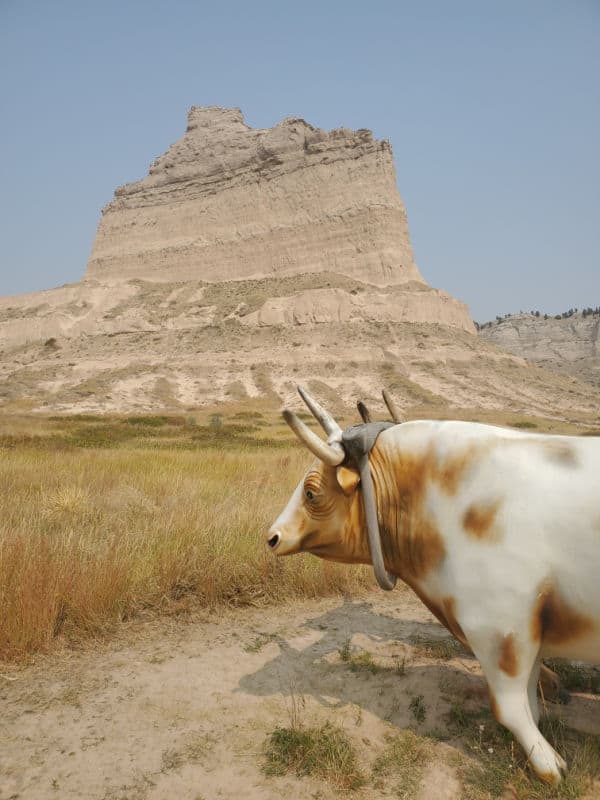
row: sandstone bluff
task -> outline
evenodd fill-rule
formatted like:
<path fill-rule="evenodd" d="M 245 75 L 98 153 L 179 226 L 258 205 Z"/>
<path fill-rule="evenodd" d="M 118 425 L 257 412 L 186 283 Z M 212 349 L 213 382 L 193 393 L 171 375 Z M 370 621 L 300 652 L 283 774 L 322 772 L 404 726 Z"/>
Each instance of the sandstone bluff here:
<path fill-rule="evenodd" d="M 192 107 L 185 135 L 154 162 L 146 179 L 117 188 L 114 200 L 104 209 L 87 271 L 88 278 L 108 279 L 139 278 L 164 281 L 210 280 L 217 281 L 332 271 L 381 286 L 422 279 L 413 261 L 405 209 L 398 193 L 390 143 L 374 139 L 369 130 L 336 129 L 329 132 L 314 127 L 301 119 L 287 118 L 271 129 L 251 129 L 238 109 Z"/>
<path fill-rule="evenodd" d="M 480 333 L 481 337 L 507 351 L 525 358 L 539 366 L 573 375 L 600 388 L 600 308 L 596 307 L 587 313 L 582 311 L 555 316 L 527 313 L 513 314 L 482 326 Z"/>
<path fill-rule="evenodd" d="M 401 406 L 424 401 L 544 411 L 560 408 L 589 410 L 595 402 L 584 385 L 533 370 L 521 359 L 501 352 L 479 340 L 466 306 L 443 291 L 427 286 L 414 262 L 405 209 L 399 195 L 391 147 L 364 129 L 324 131 L 293 117 L 269 129 L 251 129 L 238 109 L 191 107 L 186 133 L 153 163 L 146 179 L 120 187 L 103 211 L 85 277 L 77 284 L 0 300 L 0 401 L 8 408 L 25 404 L 30 409 L 65 411 L 131 411 L 155 408 L 185 409 L 220 402 L 264 399 L 271 407 L 292 396 L 294 384 L 300 380 L 334 403 L 378 394 L 382 383 L 394 390 Z"/>

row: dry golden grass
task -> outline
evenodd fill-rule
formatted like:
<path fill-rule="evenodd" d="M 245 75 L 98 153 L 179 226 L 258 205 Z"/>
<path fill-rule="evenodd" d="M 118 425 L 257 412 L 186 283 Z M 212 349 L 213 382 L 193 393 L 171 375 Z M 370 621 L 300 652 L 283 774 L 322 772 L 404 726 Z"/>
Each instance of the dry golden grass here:
<path fill-rule="evenodd" d="M 208 408 L 183 415 L 152 415 L 129 417 L 82 415 L 46 417 L 27 413 L 0 415 L 0 658 L 15 659 L 51 646 L 56 639 L 103 632 L 143 608 L 177 610 L 196 602 L 205 606 L 267 602 L 294 596 L 314 596 L 358 590 L 372 584 L 369 570 L 325 563 L 309 556 L 277 561 L 266 550 L 261 537 L 286 501 L 311 458 L 296 442 L 272 406 L 246 404 L 222 409 Z M 408 418 L 438 416 L 469 418 L 561 432 L 582 433 L 581 426 L 488 413 L 421 406 L 410 411 Z M 343 426 L 357 421 L 351 409 L 338 418 Z"/>
<path fill-rule="evenodd" d="M 17 659 L 37 650 L 49 648 L 56 639 L 101 633 L 143 608 L 175 610 L 197 603 L 206 606 L 267 602 L 295 596 L 309 597 L 355 590 L 372 583 L 368 571 L 330 564 L 306 555 L 277 561 L 265 549 L 263 536 L 311 459 L 291 442 L 289 449 L 257 446 L 250 448 L 147 449 L 130 447 L 57 449 L 21 446 L 0 451 L 0 658 Z"/>

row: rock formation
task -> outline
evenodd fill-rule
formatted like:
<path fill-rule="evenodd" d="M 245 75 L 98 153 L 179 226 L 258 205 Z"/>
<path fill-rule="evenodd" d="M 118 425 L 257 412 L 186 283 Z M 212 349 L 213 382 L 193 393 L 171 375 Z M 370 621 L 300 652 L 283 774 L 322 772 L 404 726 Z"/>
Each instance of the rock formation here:
<path fill-rule="evenodd" d="M 152 330 L 153 310 L 145 307 L 134 282 L 181 283 L 199 290 L 190 294 L 197 308 L 168 322 L 170 327 L 214 325 L 222 321 L 217 308 L 203 307 L 201 287 L 210 284 L 235 281 L 239 304 L 230 314 L 244 326 L 319 325 L 341 322 L 431 322 L 476 332 L 466 306 L 446 293 L 425 284 L 414 262 L 404 207 L 397 189 L 390 143 L 374 139 L 370 131 L 341 129 L 326 132 L 298 119 L 286 119 L 271 129 L 250 129 L 238 109 L 192 107 L 185 135 L 154 162 L 146 179 L 116 189 L 114 200 L 104 209 L 84 280 L 77 285 L 0 301 L 0 333 L 6 344 L 18 345 L 50 337 L 68 337 L 136 329 Z M 121 310 L 126 297 L 131 305 L 127 314 L 108 313 L 110 304 L 119 301 Z"/>
<path fill-rule="evenodd" d="M 575 379 L 535 368 L 519 357 L 500 351 L 464 329 L 425 322 L 390 321 L 386 317 L 393 294 L 386 294 L 379 319 L 373 314 L 375 290 L 369 285 L 328 273 L 279 279 L 210 283 L 189 281 L 174 283 L 134 281 L 109 286 L 87 283 L 29 295 L 27 305 L 14 298 L 0 310 L 0 331 L 10 329 L 29 342 L 0 346 L 0 403 L 4 408 L 76 413 L 170 411 L 184 412 L 223 403 L 272 411 L 285 403 L 296 403 L 295 383 L 306 384 L 334 410 L 347 413 L 359 396 L 381 413 L 380 387 L 389 387 L 401 409 L 426 405 L 425 415 L 448 404 L 456 407 L 498 409 L 503 413 L 535 413 L 549 416 L 598 415 L 600 391 Z M 320 292 L 331 292 L 340 299 L 334 314 L 329 300 L 324 307 L 319 300 Z M 434 292 L 421 284 L 425 300 Z M 406 299 L 406 293 L 397 286 L 399 301 Z"/>
<path fill-rule="evenodd" d="M 155 281 L 224 280 L 285 276 L 326 271 L 344 274 L 378 286 L 422 279 L 414 262 L 404 206 L 398 193 L 390 143 L 374 139 L 369 130 L 319 130 L 301 119 L 287 118 L 271 129 L 251 129 L 239 109 L 191 107 L 186 134 L 154 162 L 146 179 L 117 188 L 114 200 L 104 209 L 85 277 L 104 281 L 136 278 Z"/>
<path fill-rule="evenodd" d="M 87 412 L 127 412 L 161 408 L 185 410 L 221 402 L 260 403 L 271 409 L 292 398 L 296 382 L 304 382 L 332 405 L 377 397 L 383 384 L 392 390 L 400 406 L 447 403 L 547 413 L 595 411 L 599 399 L 586 385 L 537 371 L 519 358 L 500 352 L 476 336 L 466 305 L 424 282 L 414 262 L 403 204 L 399 197 L 389 143 L 375 140 L 369 131 L 321 131 L 298 119 L 288 119 L 268 130 L 251 130 L 237 109 L 192 108 L 185 135 L 154 163 L 146 179 L 120 188 L 102 215 L 85 278 L 80 283 L 18 297 L 0 298 L 0 403 L 9 408 Z"/>
<path fill-rule="evenodd" d="M 495 322 L 488 323 L 480 329 L 480 336 L 487 341 L 493 343 L 504 350 L 527 359 L 540 366 L 574 375 L 595 385 L 600 387 L 600 314 L 592 312 L 584 316 L 580 311 L 558 319 L 549 315 L 516 314 L 501 318 Z"/>

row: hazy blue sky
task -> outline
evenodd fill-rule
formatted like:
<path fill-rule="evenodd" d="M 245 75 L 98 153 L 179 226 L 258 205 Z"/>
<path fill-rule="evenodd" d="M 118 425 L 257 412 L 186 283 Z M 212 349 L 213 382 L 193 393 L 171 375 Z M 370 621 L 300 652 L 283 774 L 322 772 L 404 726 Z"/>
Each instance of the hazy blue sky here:
<path fill-rule="evenodd" d="M 0 0 L 0 294 L 13 294 L 75 281 L 83 274 L 102 206 L 109 202 L 117 185 L 144 177 L 152 160 L 183 134 L 189 105 L 240 106 L 252 127 L 267 127 L 287 116 L 300 116 L 321 127 L 367 127 L 393 144 L 401 195 L 406 203 L 416 259 L 426 280 L 468 302 L 475 319 L 483 320 L 505 312 L 533 308 L 555 312 L 573 306 L 600 305 L 600 0 L 443 0 L 256 2 L 171 0 Z"/>

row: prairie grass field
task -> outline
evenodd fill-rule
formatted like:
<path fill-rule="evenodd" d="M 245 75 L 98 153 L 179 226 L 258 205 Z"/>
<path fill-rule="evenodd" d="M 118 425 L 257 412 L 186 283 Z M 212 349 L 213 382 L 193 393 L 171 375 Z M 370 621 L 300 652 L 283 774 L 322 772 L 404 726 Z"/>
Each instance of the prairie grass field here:
<path fill-rule="evenodd" d="M 3 414 L 0 422 L 0 659 L 18 660 L 61 641 L 104 633 L 143 609 L 173 614 L 198 604 L 205 607 L 267 603 L 291 597 L 311 597 L 360 592 L 373 585 L 369 570 L 324 562 L 309 556 L 276 560 L 266 550 L 263 537 L 312 459 L 273 410 L 233 408 L 225 415 L 210 410 L 194 415 L 171 414 L 124 416 Z M 585 433 L 595 432 L 568 423 L 517 417 L 491 419 L 488 412 L 482 419 L 530 429 Z M 350 416 L 338 419 L 343 426 L 357 421 Z M 420 409 L 420 416 L 433 416 L 430 409 Z"/>
<path fill-rule="evenodd" d="M 371 568 L 335 564 L 306 555 L 277 560 L 266 549 L 263 537 L 312 459 L 272 409 L 244 408 L 181 414 L 123 416 L 0 414 L 0 696 L 5 703 L 7 736 L 2 743 L 10 796 L 112 798 L 170 796 L 181 785 L 195 798 L 199 788 L 239 797 L 238 783 L 256 788 L 252 797 L 317 796 L 330 800 L 343 794 L 367 800 L 386 796 L 459 798 L 463 800 L 574 798 L 593 800 L 600 785 L 600 740 L 595 719 L 599 687 L 597 669 L 567 662 L 551 662 L 572 698 L 568 707 L 547 705 L 543 731 L 569 762 L 570 773 L 557 790 L 540 783 L 527 769 L 527 756 L 490 714 L 483 675 L 474 659 L 444 631 L 406 586 L 390 593 L 375 591 Z M 593 422 L 562 422 L 522 416 L 421 408 L 406 417 L 464 417 L 529 431 L 598 435 Z M 337 418 L 343 426 L 357 421 L 351 414 Z M 137 617 L 143 624 L 121 625 Z"/>
<path fill-rule="evenodd" d="M 263 537 L 311 459 L 289 436 L 287 441 L 249 439 L 256 426 L 213 423 L 213 429 L 185 423 L 183 419 L 152 417 L 127 420 L 66 419 L 37 421 L 27 431 L 13 421 L 10 433 L 3 432 L 0 466 L 0 657 L 6 660 L 19 659 L 34 651 L 48 649 L 55 640 L 104 633 L 120 621 L 145 608 L 175 614 L 193 603 L 211 607 L 224 603 L 239 605 L 358 590 L 372 582 L 366 570 L 343 567 L 308 557 L 277 561 L 266 550 Z"/>

